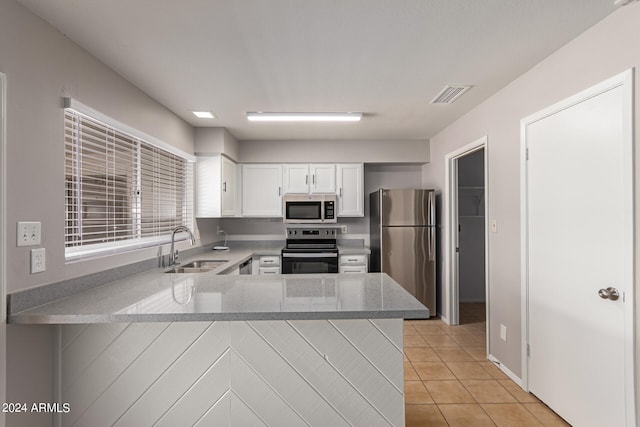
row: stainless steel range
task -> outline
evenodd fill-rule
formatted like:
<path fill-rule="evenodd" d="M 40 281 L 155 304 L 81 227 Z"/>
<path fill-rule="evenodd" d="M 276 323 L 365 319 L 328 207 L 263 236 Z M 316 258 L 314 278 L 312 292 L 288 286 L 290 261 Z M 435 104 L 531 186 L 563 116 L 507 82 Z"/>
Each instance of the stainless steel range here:
<path fill-rule="evenodd" d="M 336 228 L 287 228 L 287 235 L 286 246 L 282 250 L 282 274 L 289 274 L 335 273 L 338 273 L 338 251 L 336 241 Z"/>

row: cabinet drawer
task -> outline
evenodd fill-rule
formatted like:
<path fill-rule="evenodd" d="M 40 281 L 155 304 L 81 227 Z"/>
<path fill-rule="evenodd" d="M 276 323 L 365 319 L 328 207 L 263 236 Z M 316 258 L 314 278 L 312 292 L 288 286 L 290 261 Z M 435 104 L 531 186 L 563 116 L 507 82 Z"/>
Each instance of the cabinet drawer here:
<path fill-rule="evenodd" d="M 280 274 L 280 267 L 276 267 L 259 267 L 258 273 L 259 275 L 274 274 Z"/>
<path fill-rule="evenodd" d="M 259 259 L 259 263 L 260 267 L 280 266 L 280 257 L 278 256 L 261 256 Z"/>
<path fill-rule="evenodd" d="M 340 258 L 340 264 L 343 265 L 358 265 L 367 264 L 367 255 L 341 255 Z"/>
<path fill-rule="evenodd" d="M 367 273 L 367 266 L 365 265 L 357 265 L 353 266 L 345 265 L 341 265 L 339 268 L 339 272 L 342 273 Z"/>

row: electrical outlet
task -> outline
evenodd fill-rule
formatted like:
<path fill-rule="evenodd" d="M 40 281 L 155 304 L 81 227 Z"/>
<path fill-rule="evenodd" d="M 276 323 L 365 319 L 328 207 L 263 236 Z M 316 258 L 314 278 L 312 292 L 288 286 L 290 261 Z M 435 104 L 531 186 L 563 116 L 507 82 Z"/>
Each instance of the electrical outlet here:
<path fill-rule="evenodd" d="M 17 246 L 36 246 L 41 244 L 41 222 L 18 222 L 17 227 Z"/>
<path fill-rule="evenodd" d="M 343 234 L 347 233 L 348 228 L 347 225 L 341 225 L 341 233 Z"/>
<path fill-rule="evenodd" d="M 46 263 L 45 248 L 40 248 L 36 249 L 31 249 L 31 274 L 42 272 L 46 271 Z"/>
<path fill-rule="evenodd" d="M 491 232 L 493 233 L 497 233 L 497 220 L 493 219 L 492 221 L 491 219 Z"/>
<path fill-rule="evenodd" d="M 500 338 L 504 341 L 506 342 L 507 340 L 507 327 L 503 324 L 501 324 L 500 327 Z"/>

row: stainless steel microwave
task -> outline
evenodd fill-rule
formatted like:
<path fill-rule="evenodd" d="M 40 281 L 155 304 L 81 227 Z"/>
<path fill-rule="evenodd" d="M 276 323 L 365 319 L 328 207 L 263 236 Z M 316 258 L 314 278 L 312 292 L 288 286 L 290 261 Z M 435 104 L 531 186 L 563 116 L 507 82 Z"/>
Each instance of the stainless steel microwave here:
<path fill-rule="evenodd" d="M 315 224 L 337 223 L 336 209 L 337 205 L 337 198 L 335 194 L 301 195 L 284 194 L 283 199 L 283 219 L 284 223 L 295 224 L 295 223 L 304 224 L 317 223 Z"/>

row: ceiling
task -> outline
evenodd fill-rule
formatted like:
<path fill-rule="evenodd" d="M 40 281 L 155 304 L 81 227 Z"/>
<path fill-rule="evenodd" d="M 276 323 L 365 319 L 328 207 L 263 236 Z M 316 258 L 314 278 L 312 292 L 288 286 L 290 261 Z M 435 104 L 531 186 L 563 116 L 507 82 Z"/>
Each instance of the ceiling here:
<path fill-rule="evenodd" d="M 96 57 L 193 126 L 225 127 L 240 140 L 289 139 L 427 139 L 614 10 L 613 0 L 187 0 L 17 0 Z M 251 123 L 243 116 L 246 111 L 358 111 L 366 114 L 359 123 L 319 124 Z M 451 105 L 434 105 L 429 103 L 447 84 L 468 84 L 474 87 Z M 218 118 L 211 120 L 195 118 L 190 110 L 211 110 Z"/>

